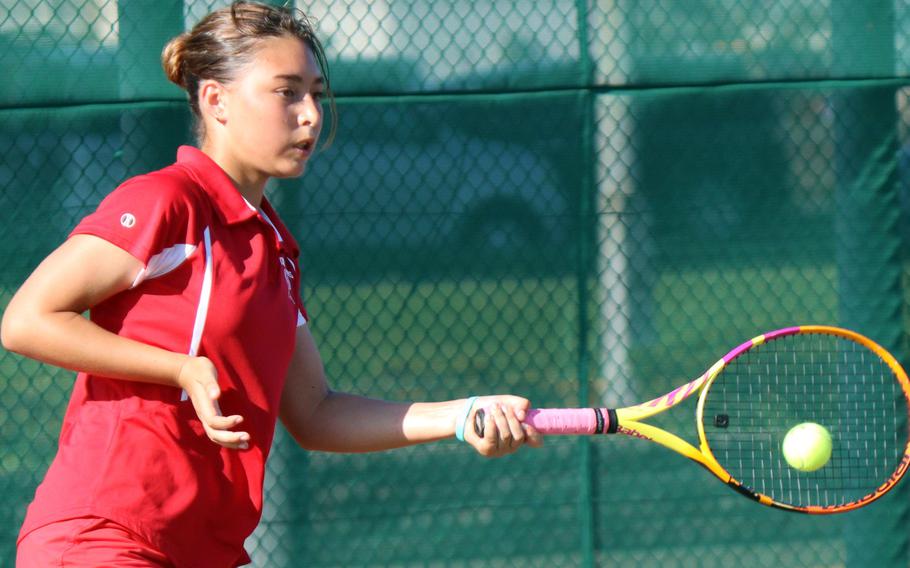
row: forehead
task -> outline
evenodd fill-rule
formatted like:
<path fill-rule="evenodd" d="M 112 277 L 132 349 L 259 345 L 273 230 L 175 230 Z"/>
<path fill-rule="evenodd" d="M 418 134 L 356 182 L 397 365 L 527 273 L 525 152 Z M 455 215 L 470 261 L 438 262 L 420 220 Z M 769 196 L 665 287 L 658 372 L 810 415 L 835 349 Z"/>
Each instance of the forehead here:
<path fill-rule="evenodd" d="M 267 38 L 259 41 L 250 63 L 246 67 L 246 72 L 260 78 L 280 76 L 298 76 L 306 80 L 313 80 L 323 77 L 312 49 L 302 40 L 295 37 L 284 36 Z"/>

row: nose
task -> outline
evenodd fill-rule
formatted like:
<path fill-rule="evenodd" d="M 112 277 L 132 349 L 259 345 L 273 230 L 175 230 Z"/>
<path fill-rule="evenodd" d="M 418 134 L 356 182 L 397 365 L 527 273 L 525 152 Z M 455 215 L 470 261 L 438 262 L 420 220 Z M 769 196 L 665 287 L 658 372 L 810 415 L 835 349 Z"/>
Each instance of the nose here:
<path fill-rule="evenodd" d="M 298 114 L 298 124 L 301 126 L 307 126 L 316 127 L 321 124 L 322 114 L 322 106 L 313 96 L 307 95 L 302 102 L 301 108 Z"/>

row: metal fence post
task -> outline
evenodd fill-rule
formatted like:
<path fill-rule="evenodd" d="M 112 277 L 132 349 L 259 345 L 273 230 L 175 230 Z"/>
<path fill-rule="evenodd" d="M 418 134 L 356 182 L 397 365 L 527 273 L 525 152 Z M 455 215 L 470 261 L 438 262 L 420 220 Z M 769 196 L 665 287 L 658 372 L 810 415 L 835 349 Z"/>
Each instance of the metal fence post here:
<path fill-rule="evenodd" d="M 834 96 L 837 187 L 836 192 L 836 230 L 839 310 L 842 325 L 868 334 L 905 361 L 902 313 L 902 273 L 896 169 L 897 140 L 896 129 L 898 118 L 895 106 L 895 86 L 886 85 L 838 90 Z M 859 4 L 841 0 L 831 5 L 833 51 L 846 73 L 861 75 L 879 70 L 884 75 L 894 73 L 894 9 L 892 3 L 878 0 Z M 880 566 L 907 566 L 909 545 L 906 527 L 908 490 L 905 484 L 898 487 L 886 501 L 850 514 L 845 524 L 846 564 L 851 567 Z"/>

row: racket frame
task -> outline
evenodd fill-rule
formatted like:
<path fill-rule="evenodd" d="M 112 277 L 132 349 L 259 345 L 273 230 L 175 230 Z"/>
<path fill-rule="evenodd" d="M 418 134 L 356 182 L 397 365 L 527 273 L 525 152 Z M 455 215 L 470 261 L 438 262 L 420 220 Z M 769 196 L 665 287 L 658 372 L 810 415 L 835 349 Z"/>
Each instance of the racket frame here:
<path fill-rule="evenodd" d="M 818 325 L 806 325 L 781 329 L 758 336 L 732 350 L 715 364 L 717 368 L 705 383 L 699 398 L 696 410 L 696 421 L 701 453 L 709 463 L 719 464 L 710 448 L 704 428 L 704 407 L 708 392 L 722 369 L 732 361 L 755 346 L 784 336 L 802 334 L 823 334 L 853 341 L 873 352 L 890 368 L 901 387 L 906 402 L 905 407 L 910 422 L 910 381 L 905 371 L 895 358 L 885 349 L 870 339 L 856 332 L 838 327 Z M 910 438 L 905 443 L 902 457 L 894 471 L 886 480 L 871 492 L 855 500 L 836 505 L 822 506 L 811 505 L 801 506 L 779 502 L 768 496 L 753 490 L 732 477 L 721 467 L 728 479 L 718 476 L 740 492 L 766 505 L 790 511 L 814 514 L 828 514 L 848 511 L 864 506 L 881 497 L 897 484 L 910 466 Z"/>
<path fill-rule="evenodd" d="M 806 325 L 779 329 L 757 336 L 733 349 L 712 365 L 699 377 L 662 396 L 637 405 L 615 409 L 590 409 L 616 419 L 602 432 L 607 434 L 618 433 L 655 442 L 696 462 L 736 491 L 764 505 L 790 511 L 811 514 L 832 514 L 851 510 L 864 506 L 881 497 L 897 484 L 910 466 L 910 438 L 906 442 L 903 455 L 893 473 L 870 493 L 852 501 L 835 505 L 819 506 L 801 506 L 780 502 L 747 486 L 732 476 L 718 461 L 710 448 L 703 422 L 705 401 L 712 385 L 723 370 L 733 361 L 756 346 L 785 336 L 801 334 L 824 334 L 853 341 L 872 351 L 890 368 L 900 385 L 905 399 L 908 423 L 910 425 L 910 380 L 902 367 L 888 351 L 865 336 L 843 328 L 820 325 Z M 696 410 L 698 448 L 677 435 L 642 421 L 668 410 L 688 399 L 699 392 Z M 479 412 L 475 417 L 475 430 L 482 435 L 482 416 Z"/>

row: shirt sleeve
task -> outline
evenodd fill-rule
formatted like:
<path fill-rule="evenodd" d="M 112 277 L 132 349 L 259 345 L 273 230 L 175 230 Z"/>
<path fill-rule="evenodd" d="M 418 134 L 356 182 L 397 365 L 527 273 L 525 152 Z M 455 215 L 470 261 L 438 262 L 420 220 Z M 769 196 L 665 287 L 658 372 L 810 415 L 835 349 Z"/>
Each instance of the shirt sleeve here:
<path fill-rule="evenodd" d="M 188 192 L 171 178 L 151 174 L 130 179 L 111 193 L 100 203 L 95 212 L 85 217 L 69 235 L 90 234 L 108 241 L 131 254 L 147 266 L 151 258 L 169 249 L 180 246 L 195 246 L 199 240 L 193 235 L 195 228 L 191 220 L 191 209 Z"/>

